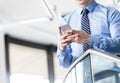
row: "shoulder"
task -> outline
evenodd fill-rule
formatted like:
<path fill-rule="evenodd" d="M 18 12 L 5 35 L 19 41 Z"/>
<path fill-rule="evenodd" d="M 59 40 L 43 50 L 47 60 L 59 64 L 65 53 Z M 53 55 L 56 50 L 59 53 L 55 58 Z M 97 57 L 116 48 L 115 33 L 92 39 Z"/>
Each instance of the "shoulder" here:
<path fill-rule="evenodd" d="M 110 16 L 118 14 L 120 14 L 120 13 L 115 7 L 109 6 L 105 6 L 101 4 L 97 3 L 98 4 L 95 8 L 95 12 L 99 12 L 103 14 L 102 15 Z"/>
<path fill-rule="evenodd" d="M 106 7 L 107 9 L 107 13 L 108 19 L 112 21 L 112 20 L 116 19 L 120 19 L 120 12 L 114 7 Z"/>
<path fill-rule="evenodd" d="M 62 19 L 61 17 L 59 21 L 61 21 L 59 23 L 60 25 L 69 24 L 69 22 L 71 19 L 72 18 L 75 16 L 76 12 L 76 10 L 74 10 L 69 13 L 63 16 L 62 15 Z"/>
<path fill-rule="evenodd" d="M 62 18 L 67 22 L 73 17 L 75 16 L 76 12 L 76 10 L 73 10 L 73 11 L 67 14 Z"/>
<path fill-rule="evenodd" d="M 120 14 L 119 10 L 118 10 L 114 7 L 110 6 L 106 6 L 100 5 L 101 9 L 102 12 L 107 16 L 108 22 L 116 22 L 114 21 L 120 20 Z"/>
<path fill-rule="evenodd" d="M 111 7 L 110 6 L 106 7 L 106 8 L 109 14 L 110 13 L 116 13 L 114 12 L 119 13 L 119 12 L 115 7 Z"/>
<path fill-rule="evenodd" d="M 101 4 L 97 3 L 98 4 L 96 8 L 99 9 L 106 11 L 109 13 L 110 11 L 110 13 L 115 12 L 119 12 L 115 7 L 111 6 L 105 6 Z"/>

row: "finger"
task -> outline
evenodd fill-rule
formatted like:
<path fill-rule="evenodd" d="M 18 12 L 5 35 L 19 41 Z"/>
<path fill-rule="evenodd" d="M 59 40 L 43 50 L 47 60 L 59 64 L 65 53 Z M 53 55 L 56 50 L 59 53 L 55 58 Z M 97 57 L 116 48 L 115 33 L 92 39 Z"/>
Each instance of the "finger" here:
<path fill-rule="evenodd" d="M 70 29 L 66 31 L 69 33 L 70 32 L 79 32 L 81 30 L 76 30 Z"/>
<path fill-rule="evenodd" d="M 62 36 L 63 35 L 61 29 L 61 27 L 59 27 L 59 35 Z"/>
<path fill-rule="evenodd" d="M 61 44 L 67 43 L 71 43 L 70 42 L 69 40 L 61 40 Z"/>
<path fill-rule="evenodd" d="M 61 45 L 63 46 L 61 47 L 65 47 L 70 43 L 65 43 Z"/>
<path fill-rule="evenodd" d="M 81 39 L 77 37 L 73 39 L 73 42 L 79 43 Z"/>
<path fill-rule="evenodd" d="M 63 40 L 67 38 L 67 35 L 63 34 L 65 35 L 62 35 L 60 39 Z"/>
<path fill-rule="evenodd" d="M 62 35 L 60 39 L 63 39 L 70 38 L 71 34 L 68 34 L 66 33 Z"/>
<path fill-rule="evenodd" d="M 65 39 L 61 40 L 61 44 L 67 43 L 71 43 L 72 41 L 72 39 L 70 38 Z"/>
<path fill-rule="evenodd" d="M 78 34 L 74 34 L 67 37 L 72 38 L 74 39 L 77 38 L 80 38 L 80 34 L 76 33 Z"/>
<path fill-rule="evenodd" d="M 65 33 L 68 34 L 72 34 L 73 32 L 73 30 L 71 29 L 68 30 L 67 29 Z"/>

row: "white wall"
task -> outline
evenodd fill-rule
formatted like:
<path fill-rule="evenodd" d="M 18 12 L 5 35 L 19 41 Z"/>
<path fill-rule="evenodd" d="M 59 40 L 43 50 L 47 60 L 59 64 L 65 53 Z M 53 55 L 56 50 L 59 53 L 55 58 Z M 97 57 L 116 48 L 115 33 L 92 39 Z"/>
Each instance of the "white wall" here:
<path fill-rule="evenodd" d="M 0 33 L 0 83 L 7 83 L 6 76 L 6 71 L 5 58 L 5 46 L 4 37 L 4 33 Z"/>

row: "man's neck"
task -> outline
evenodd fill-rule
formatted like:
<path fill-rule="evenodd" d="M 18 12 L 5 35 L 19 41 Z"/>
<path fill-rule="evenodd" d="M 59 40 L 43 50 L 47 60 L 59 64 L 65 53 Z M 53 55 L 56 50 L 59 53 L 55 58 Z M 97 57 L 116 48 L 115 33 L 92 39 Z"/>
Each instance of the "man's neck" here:
<path fill-rule="evenodd" d="M 84 9 L 85 8 L 95 0 L 90 0 L 89 2 L 83 5 L 82 4 L 80 5 L 79 6 Z"/>

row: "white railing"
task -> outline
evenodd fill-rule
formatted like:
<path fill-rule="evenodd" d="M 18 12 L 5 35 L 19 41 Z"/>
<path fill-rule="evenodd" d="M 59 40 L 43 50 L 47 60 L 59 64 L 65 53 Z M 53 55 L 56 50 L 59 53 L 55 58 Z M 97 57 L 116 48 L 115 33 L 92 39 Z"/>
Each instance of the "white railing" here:
<path fill-rule="evenodd" d="M 87 51 L 82 55 L 72 64 L 68 70 L 68 71 L 65 76 L 65 80 L 64 78 L 63 83 L 120 83 L 120 58 L 116 56 L 110 55 L 103 52 L 98 51 L 91 49 Z M 87 65 L 87 67 L 85 66 L 83 65 Z M 84 62 L 87 61 L 87 63 Z"/>

